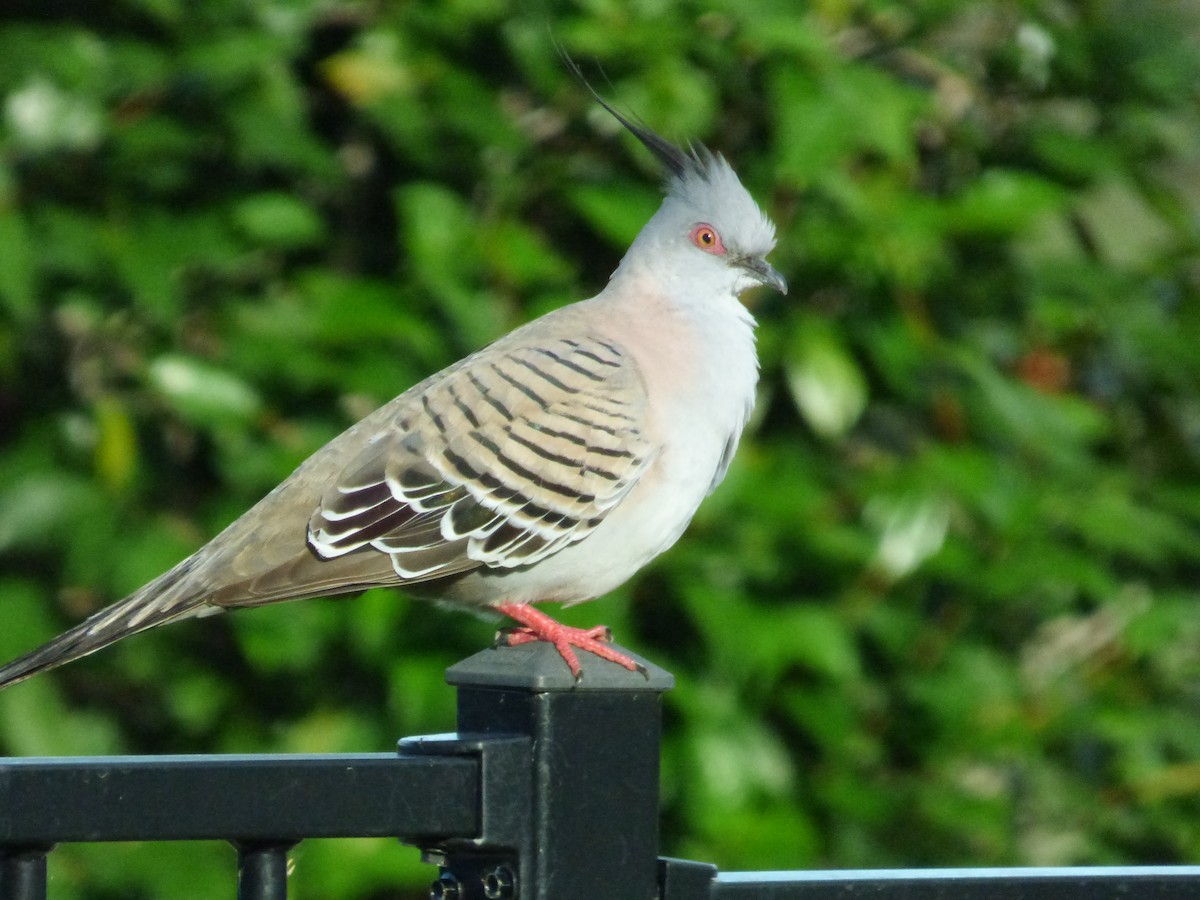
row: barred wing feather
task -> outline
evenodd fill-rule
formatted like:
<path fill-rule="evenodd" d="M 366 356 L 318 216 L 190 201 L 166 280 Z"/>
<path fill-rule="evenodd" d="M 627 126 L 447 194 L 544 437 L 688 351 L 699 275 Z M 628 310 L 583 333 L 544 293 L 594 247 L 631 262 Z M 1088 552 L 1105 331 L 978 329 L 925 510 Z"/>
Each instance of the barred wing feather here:
<path fill-rule="evenodd" d="M 326 494 L 309 524 L 309 544 L 326 560 L 369 547 L 389 555 L 397 575 L 404 580 L 423 580 L 482 567 L 509 568 L 532 564 L 587 536 L 630 491 L 650 461 L 653 449 L 640 430 L 645 420 L 645 390 L 635 364 L 616 346 L 600 339 L 562 339 L 478 353 L 404 406 Z"/>

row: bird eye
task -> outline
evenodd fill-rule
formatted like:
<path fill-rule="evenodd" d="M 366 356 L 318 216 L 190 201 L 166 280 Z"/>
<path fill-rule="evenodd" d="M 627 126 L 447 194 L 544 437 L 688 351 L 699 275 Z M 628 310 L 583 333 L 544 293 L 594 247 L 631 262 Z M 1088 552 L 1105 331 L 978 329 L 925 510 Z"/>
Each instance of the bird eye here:
<path fill-rule="evenodd" d="M 693 227 L 689 235 L 690 241 L 701 250 L 716 255 L 726 255 L 726 250 L 719 234 L 712 226 L 705 223 L 700 223 Z"/>

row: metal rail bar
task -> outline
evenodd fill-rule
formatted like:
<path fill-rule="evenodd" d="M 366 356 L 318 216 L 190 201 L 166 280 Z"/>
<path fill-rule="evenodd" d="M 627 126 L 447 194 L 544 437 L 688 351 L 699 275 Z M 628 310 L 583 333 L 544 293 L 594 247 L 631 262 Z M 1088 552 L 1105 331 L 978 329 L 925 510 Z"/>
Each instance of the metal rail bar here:
<path fill-rule="evenodd" d="M 1090 900 L 1189 900 L 1200 897 L 1200 867 L 1133 867 L 865 870 L 765 873 L 729 873 L 716 876 L 711 900 L 853 900 L 864 898 L 875 900 Z"/>
<path fill-rule="evenodd" d="M 331 755 L 240 755 L 7 759 L 0 762 L 0 845 L 37 847 L 62 842 L 219 839 L 237 842 L 288 843 L 309 837 L 472 836 L 480 828 L 478 760 L 467 757 L 410 756 L 382 753 Z"/>
<path fill-rule="evenodd" d="M 661 900 L 856 900 L 860 898 L 875 900 L 1182 900 L 1200 897 L 1200 866 L 1143 866 L 1121 867 L 908 869 L 753 872 L 720 873 L 714 865 L 662 857 L 659 871 Z"/>

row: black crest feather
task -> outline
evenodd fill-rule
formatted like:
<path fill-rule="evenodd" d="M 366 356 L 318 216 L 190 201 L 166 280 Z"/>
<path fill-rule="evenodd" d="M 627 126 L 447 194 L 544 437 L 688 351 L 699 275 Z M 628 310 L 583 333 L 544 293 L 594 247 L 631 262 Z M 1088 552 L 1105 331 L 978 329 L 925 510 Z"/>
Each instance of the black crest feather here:
<path fill-rule="evenodd" d="M 566 68 L 606 111 L 631 133 L 676 177 L 683 177 L 687 171 L 695 169 L 700 161 L 695 153 L 686 152 L 674 144 L 659 135 L 643 124 L 632 120 L 617 110 L 591 85 L 576 62 L 561 45 L 556 44 L 559 54 Z"/>

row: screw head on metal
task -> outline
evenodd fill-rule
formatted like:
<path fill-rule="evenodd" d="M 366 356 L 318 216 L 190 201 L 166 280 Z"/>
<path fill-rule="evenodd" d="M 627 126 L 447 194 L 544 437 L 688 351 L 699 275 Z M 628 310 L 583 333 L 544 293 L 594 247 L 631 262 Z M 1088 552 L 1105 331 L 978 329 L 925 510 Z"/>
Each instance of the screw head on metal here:
<path fill-rule="evenodd" d="M 457 879 L 450 873 L 443 873 L 438 880 L 431 883 L 429 894 L 430 900 L 461 900 L 462 896 L 461 886 Z"/>
<path fill-rule="evenodd" d="M 483 876 L 483 886 L 484 896 L 489 900 L 505 900 L 515 895 L 515 874 L 510 866 L 502 864 L 494 867 Z"/>

